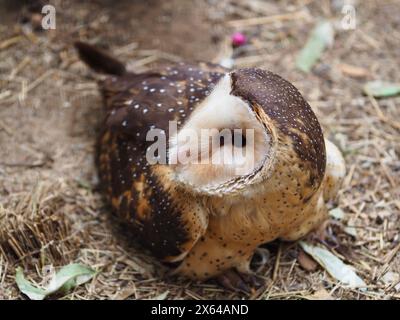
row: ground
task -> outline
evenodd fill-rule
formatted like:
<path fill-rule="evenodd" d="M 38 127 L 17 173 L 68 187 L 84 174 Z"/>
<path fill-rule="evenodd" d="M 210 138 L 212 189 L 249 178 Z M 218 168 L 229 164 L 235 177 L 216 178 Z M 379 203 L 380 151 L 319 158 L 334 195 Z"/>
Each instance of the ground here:
<path fill-rule="evenodd" d="M 339 227 L 330 226 L 330 232 L 338 239 L 339 247 L 329 246 L 330 250 L 355 269 L 368 285 L 366 290 L 348 289 L 329 276 L 324 269 L 307 264 L 307 259 L 297 243 L 275 242 L 264 246 L 270 254 L 265 265 L 259 267 L 258 274 L 266 280 L 266 287 L 249 297 L 255 299 L 324 298 L 343 299 L 378 299 L 399 298 L 400 250 L 400 160 L 400 97 L 377 99 L 363 95 L 362 86 L 369 80 L 400 82 L 399 46 L 400 38 L 400 1 L 352 1 L 356 8 L 356 29 L 347 31 L 340 28 L 342 1 L 320 1 L 304 0 L 279 2 L 232 0 L 112 1 L 102 0 L 84 1 L 52 1 L 57 11 L 56 30 L 35 30 L 37 15 L 30 13 L 24 1 L 1 1 L 0 13 L 0 299 L 23 299 L 15 283 L 15 268 L 22 265 L 28 279 L 39 282 L 44 281 L 51 270 L 72 262 L 84 263 L 100 271 L 91 282 L 77 288 L 62 299 L 145 299 L 164 296 L 168 299 L 244 298 L 241 294 L 225 291 L 213 282 L 199 283 L 162 276 L 168 270 L 156 262 L 132 242 L 128 234 L 110 217 L 98 191 L 98 182 L 93 160 L 96 133 L 101 121 L 101 102 L 92 73 L 79 61 L 71 44 L 75 39 L 88 40 L 111 50 L 134 70 L 143 70 L 160 61 L 198 60 L 217 61 L 229 52 L 229 37 L 235 30 L 247 34 L 249 44 L 233 51 L 235 67 L 256 66 L 276 72 L 295 84 L 310 103 L 322 124 L 325 135 L 337 144 L 344 154 L 347 167 L 346 178 L 337 200 L 330 208 L 340 208 L 344 214 Z M 335 41 L 308 75 L 295 68 L 295 59 L 315 24 L 322 17 L 336 23 Z M 384 281 L 384 274 L 390 274 L 394 281 Z"/>

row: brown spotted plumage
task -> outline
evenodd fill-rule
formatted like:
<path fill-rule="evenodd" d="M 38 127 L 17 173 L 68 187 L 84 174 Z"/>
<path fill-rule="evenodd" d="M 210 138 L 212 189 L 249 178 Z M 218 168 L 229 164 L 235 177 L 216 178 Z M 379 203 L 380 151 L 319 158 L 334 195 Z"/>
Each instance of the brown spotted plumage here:
<path fill-rule="evenodd" d="M 77 44 L 82 59 L 96 70 L 111 74 L 99 84 L 105 101 L 107 115 L 99 141 L 98 164 L 102 184 L 115 212 L 126 221 L 142 244 L 161 260 L 180 263 L 176 272 L 195 279 L 204 279 L 219 276 L 227 283 L 223 276 L 233 270 L 242 288 L 249 279 L 249 262 L 259 244 L 277 239 L 296 240 L 318 226 L 326 217 L 325 201 L 335 196 L 344 174 L 344 163 L 339 151 L 329 143 L 328 163 L 323 135 L 318 120 L 308 104 L 293 85 L 273 73 L 257 69 L 245 69 L 229 72 L 224 68 L 206 63 L 172 65 L 155 69 L 150 73 L 134 74 L 126 71 L 115 59 L 84 44 Z M 153 141 L 146 141 L 146 133 L 153 128 L 164 130 L 165 140 L 180 139 L 180 133 L 187 127 L 197 130 L 214 126 L 219 127 L 254 129 L 254 165 L 238 176 L 232 174 L 235 164 L 229 166 L 161 163 L 150 165 L 146 159 L 146 152 Z M 168 132 L 169 124 L 173 119 L 178 122 L 178 133 L 172 137 Z M 179 146 L 174 146 L 168 154 L 180 153 Z"/>
<path fill-rule="evenodd" d="M 168 167 L 148 165 L 145 157 L 147 148 L 153 143 L 145 141 L 146 134 L 150 128 L 161 128 L 165 130 L 166 140 L 169 140 L 168 122 L 175 119 L 179 127 L 190 114 L 198 103 L 202 101 L 222 75 L 222 68 L 217 69 L 207 64 L 193 65 L 182 64 L 174 67 L 166 67 L 154 73 L 135 75 L 129 74 L 119 77 L 108 78 L 99 85 L 105 97 L 107 112 L 104 130 L 101 136 L 99 146 L 99 170 L 101 179 L 107 187 L 111 203 L 116 213 L 131 223 L 137 230 L 138 239 L 158 257 L 167 261 L 172 260 L 193 245 L 204 231 L 207 221 L 207 215 L 202 211 L 200 201 L 194 197 L 186 196 L 183 189 L 167 180 L 171 173 Z"/>

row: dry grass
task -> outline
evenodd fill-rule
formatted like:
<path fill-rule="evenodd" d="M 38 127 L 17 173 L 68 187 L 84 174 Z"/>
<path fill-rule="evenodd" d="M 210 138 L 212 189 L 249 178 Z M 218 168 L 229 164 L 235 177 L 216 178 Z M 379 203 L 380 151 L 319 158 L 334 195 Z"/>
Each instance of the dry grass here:
<path fill-rule="evenodd" d="M 91 75 L 77 59 L 70 42 L 76 38 L 87 39 L 108 45 L 135 70 L 142 70 L 162 60 L 198 59 L 213 60 L 229 51 L 224 44 L 233 30 L 243 30 L 249 37 L 249 44 L 234 51 L 235 66 L 259 66 L 280 74 L 294 83 L 306 97 L 319 117 L 326 135 L 336 143 L 344 153 L 347 165 L 347 175 L 337 203 L 331 207 L 339 206 L 346 214 L 342 225 L 355 228 L 356 237 L 343 232 L 343 228 L 331 227 L 341 246 L 332 250 L 347 263 L 353 265 L 369 287 L 365 291 L 346 289 L 320 269 L 309 271 L 303 270 L 298 261 L 299 248 L 297 244 L 276 242 L 266 245 L 271 257 L 258 273 L 266 278 L 267 287 L 250 298 L 275 299 L 331 297 L 335 299 L 377 299 L 400 298 L 398 281 L 385 282 L 383 277 L 388 271 L 400 276 L 400 189 L 400 97 L 377 100 L 362 94 L 361 88 L 366 81 L 376 79 L 400 82 L 399 52 L 400 30 L 397 19 L 400 8 L 399 1 L 357 1 L 357 30 L 337 30 L 334 46 L 327 51 L 312 73 L 306 75 L 295 69 L 294 59 L 315 23 L 321 16 L 338 22 L 342 16 L 329 1 L 281 1 L 277 3 L 237 0 L 211 1 L 150 1 L 145 3 L 124 1 L 112 7 L 107 1 L 80 2 L 72 1 L 54 1 L 58 14 L 56 31 L 34 31 L 16 22 L 21 8 L 0 8 L 0 162 L 0 298 L 9 299 L 21 298 L 14 281 L 16 265 L 24 266 L 28 278 L 41 282 L 51 266 L 58 267 L 71 262 L 82 262 L 102 271 L 91 282 L 78 288 L 64 299 L 142 299 L 155 297 L 167 291 L 169 299 L 241 298 L 238 294 L 227 292 L 212 283 L 192 283 L 186 280 L 162 278 L 165 269 L 132 244 L 119 226 L 109 217 L 96 187 L 97 180 L 93 162 L 93 153 L 96 130 L 100 122 L 101 102 Z"/>

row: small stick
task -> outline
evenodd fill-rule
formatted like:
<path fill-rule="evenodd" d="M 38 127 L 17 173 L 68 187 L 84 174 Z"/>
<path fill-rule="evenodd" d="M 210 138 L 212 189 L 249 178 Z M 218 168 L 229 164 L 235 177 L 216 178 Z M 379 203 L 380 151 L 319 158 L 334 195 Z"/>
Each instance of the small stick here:
<path fill-rule="evenodd" d="M 383 162 L 382 160 L 380 163 L 384 173 L 389 181 L 392 187 L 395 188 L 396 188 L 396 183 L 390 173 L 388 168 Z"/>
<path fill-rule="evenodd" d="M 29 56 L 27 57 L 26 57 L 14 68 L 13 69 L 10 74 L 9 77 L 10 80 L 14 79 L 17 74 L 28 64 L 29 64 L 31 60 Z"/>
<path fill-rule="evenodd" d="M 272 23 L 278 21 L 285 21 L 305 18 L 307 16 L 305 11 L 301 9 L 301 11 L 294 12 L 270 16 L 258 17 L 245 19 L 233 20 L 227 22 L 228 26 L 237 27 L 243 27 L 259 25 Z"/>
<path fill-rule="evenodd" d="M 51 69 L 49 70 L 48 70 L 44 73 L 38 78 L 29 85 L 27 86 L 25 94 L 26 93 L 27 93 L 39 85 L 44 80 L 53 73 L 53 70 Z"/>
<path fill-rule="evenodd" d="M 0 100 L 6 99 L 8 97 L 12 94 L 11 90 L 7 90 L 0 93 Z"/>
<path fill-rule="evenodd" d="M 124 54 L 129 53 L 129 52 L 134 50 L 137 49 L 138 45 L 136 42 L 133 42 L 129 44 L 122 47 L 118 48 L 114 50 L 114 54 L 118 56 Z"/>
<path fill-rule="evenodd" d="M 376 49 L 380 50 L 381 46 L 380 43 L 371 36 L 367 34 L 360 29 L 357 29 L 356 31 L 365 41 L 368 44 L 375 49 Z"/>
<path fill-rule="evenodd" d="M 400 123 L 396 121 L 390 119 L 386 116 L 384 114 L 375 98 L 371 95 L 368 95 L 369 98 L 371 103 L 375 110 L 379 119 L 383 122 L 384 122 L 397 129 L 400 129 Z"/>
<path fill-rule="evenodd" d="M 1 119 L 0 121 L 0 130 L 4 130 L 9 136 L 11 136 L 13 132 L 12 131 Z"/>
<path fill-rule="evenodd" d="M 153 62 L 157 61 L 159 57 L 157 55 L 153 55 L 142 59 L 133 61 L 132 63 L 129 63 L 129 67 L 131 68 L 143 66 Z"/>
<path fill-rule="evenodd" d="M 280 243 L 277 255 L 275 262 L 273 274 L 272 278 L 274 282 L 276 280 L 280 264 L 280 261 L 282 249 L 282 243 Z"/>
<path fill-rule="evenodd" d="M 19 42 L 23 37 L 20 35 L 10 38 L 5 40 L 0 43 L 0 50 L 6 49 L 7 48 Z"/>
<path fill-rule="evenodd" d="M 391 261 L 395 256 L 400 249 L 400 244 L 398 244 L 392 251 L 387 254 L 387 255 L 384 259 L 385 263 L 388 264 L 391 262 Z"/>

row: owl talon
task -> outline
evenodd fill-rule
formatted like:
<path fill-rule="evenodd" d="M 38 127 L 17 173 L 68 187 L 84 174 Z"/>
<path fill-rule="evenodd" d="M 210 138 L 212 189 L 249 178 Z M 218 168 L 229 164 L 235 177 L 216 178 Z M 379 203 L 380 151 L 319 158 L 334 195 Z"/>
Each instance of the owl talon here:
<path fill-rule="evenodd" d="M 232 291 L 241 291 L 247 294 L 251 294 L 251 290 L 249 286 L 243 281 L 238 272 L 232 269 L 230 270 L 229 270 L 225 273 L 221 275 L 217 278 L 218 282 L 225 288 Z"/>
<path fill-rule="evenodd" d="M 254 275 L 254 274 L 239 272 L 233 269 L 231 269 L 226 272 L 218 277 L 217 281 L 225 288 L 232 291 L 240 291 L 246 294 L 250 294 L 264 285 L 262 279 Z"/>
<path fill-rule="evenodd" d="M 256 290 L 264 286 L 265 282 L 264 281 L 261 277 L 259 277 L 254 274 L 240 273 L 242 274 L 240 274 L 242 278 L 246 283 L 250 284 L 251 288 Z"/>
<path fill-rule="evenodd" d="M 310 234 L 311 240 L 315 240 L 323 244 L 328 247 L 332 248 L 336 248 L 340 246 L 340 244 L 331 227 L 339 227 L 343 226 L 339 223 L 335 221 L 330 220 L 326 220 L 312 233 Z"/>

